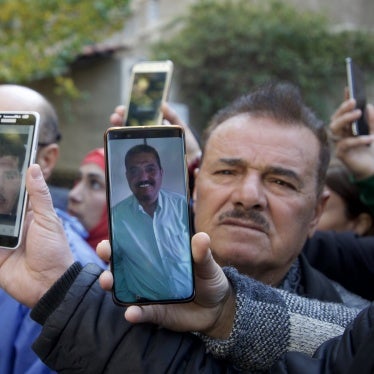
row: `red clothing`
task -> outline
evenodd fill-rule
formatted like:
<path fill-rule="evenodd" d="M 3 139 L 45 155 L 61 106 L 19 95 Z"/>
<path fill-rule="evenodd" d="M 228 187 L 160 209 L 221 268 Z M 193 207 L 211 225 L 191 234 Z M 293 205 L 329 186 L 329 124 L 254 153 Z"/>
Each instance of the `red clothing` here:
<path fill-rule="evenodd" d="M 100 221 L 96 227 L 89 231 L 89 235 L 86 240 L 95 251 L 98 243 L 105 239 L 108 239 L 108 224 L 107 207 L 105 204 L 101 217 Z M 98 148 L 89 152 L 82 161 L 81 165 L 90 164 L 97 164 L 105 173 L 105 163 L 104 148 Z"/>

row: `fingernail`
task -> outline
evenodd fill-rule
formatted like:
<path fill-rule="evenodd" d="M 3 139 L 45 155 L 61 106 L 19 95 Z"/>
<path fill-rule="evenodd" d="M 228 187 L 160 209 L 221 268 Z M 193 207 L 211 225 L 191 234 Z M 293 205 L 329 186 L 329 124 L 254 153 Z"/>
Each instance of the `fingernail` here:
<path fill-rule="evenodd" d="M 43 176 L 39 165 L 38 164 L 34 164 L 30 166 L 31 174 L 31 175 L 34 180 L 38 180 L 43 178 Z"/>

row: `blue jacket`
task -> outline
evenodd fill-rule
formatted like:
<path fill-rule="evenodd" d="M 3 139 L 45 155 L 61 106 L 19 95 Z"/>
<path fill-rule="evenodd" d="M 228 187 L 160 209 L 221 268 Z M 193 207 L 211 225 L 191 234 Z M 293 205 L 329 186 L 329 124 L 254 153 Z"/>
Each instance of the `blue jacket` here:
<path fill-rule="evenodd" d="M 9 374 L 47 374 L 55 372 L 44 365 L 32 350 L 31 345 L 41 332 L 41 326 L 30 318 L 29 314 L 30 310 L 7 295 L 4 291 L 0 289 L 0 332 L 1 336 L 0 343 L 0 373 Z M 84 239 L 87 235 L 84 229 L 78 221 L 64 212 L 56 209 L 58 215 L 62 221 L 64 226 L 65 232 L 75 259 L 83 264 L 91 263 L 95 263 L 102 268 L 106 266 Z"/>

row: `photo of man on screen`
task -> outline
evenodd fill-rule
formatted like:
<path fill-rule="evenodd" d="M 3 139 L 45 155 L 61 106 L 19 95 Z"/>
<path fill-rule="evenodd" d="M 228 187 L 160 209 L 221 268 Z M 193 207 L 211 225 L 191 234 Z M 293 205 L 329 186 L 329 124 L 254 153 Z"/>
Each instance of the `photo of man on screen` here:
<path fill-rule="evenodd" d="M 0 224 L 13 225 L 16 219 L 17 205 L 20 192 L 22 167 L 24 162 L 25 154 L 25 147 L 21 137 L 17 134 L 0 133 Z"/>
<path fill-rule="evenodd" d="M 112 210 L 112 217 L 117 226 L 113 230 L 113 245 L 117 248 L 113 253 L 115 263 L 124 263 L 124 270 L 118 273 L 115 282 L 115 291 L 116 297 L 127 302 L 181 299 L 189 297 L 191 293 L 189 286 L 192 282 L 191 261 L 189 245 L 190 241 L 190 236 L 188 224 L 188 205 L 185 197 L 181 194 L 162 188 L 164 170 L 161 165 L 160 156 L 155 148 L 147 144 L 137 144 L 128 150 L 125 155 L 125 172 L 127 182 L 132 194 L 115 205 Z"/>

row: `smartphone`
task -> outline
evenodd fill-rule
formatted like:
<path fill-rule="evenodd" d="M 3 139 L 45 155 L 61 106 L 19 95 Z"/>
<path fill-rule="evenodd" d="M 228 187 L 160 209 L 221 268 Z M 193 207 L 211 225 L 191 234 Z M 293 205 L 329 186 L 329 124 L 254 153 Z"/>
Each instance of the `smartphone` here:
<path fill-rule="evenodd" d="M 194 283 L 191 244 L 191 220 L 188 184 L 188 171 L 186 165 L 185 136 L 183 128 L 178 126 L 161 125 L 161 126 L 127 127 L 108 128 L 104 136 L 106 164 L 106 175 L 110 240 L 112 253 L 111 258 L 111 269 L 114 277 L 113 300 L 120 305 L 188 302 L 194 298 Z"/>
<path fill-rule="evenodd" d="M 16 249 L 21 242 L 23 225 L 27 204 L 27 194 L 25 184 L 26 171 L 35 158 L 38 142 L 39 114 L 35 112 L 0 112 L 0 247 L 10 249 Z"/>
<path fill-rule="evenodd" d="M 358 66 L 354 63 L 350 57 L 346 57 L 346 63 L 347 81 L 349 93 L 349 97 L 356 99 L 356 108 L 361 109 L 362 113 L 361 117 L 356 121 L 352 122 L 352 133 L 354 136 L 367 135 L 369 134 L 369 128 L 367 116 L 366 105 L 366 96 L 365 83 L 363 73 Z"/>
<path fill-rule="evenodd" d="M 173 70 L 173 63 L 169 60 L 163 61 L 146 61 L 137 63 L 133 66 L 130 79 L 130 88 L 127 100 L 125 103 L 127 109 L 124 120 L 124 126 L 150 126 L 161 125 L 162 121 L 161 104 L 167 99 L 170 87 Z"/>

